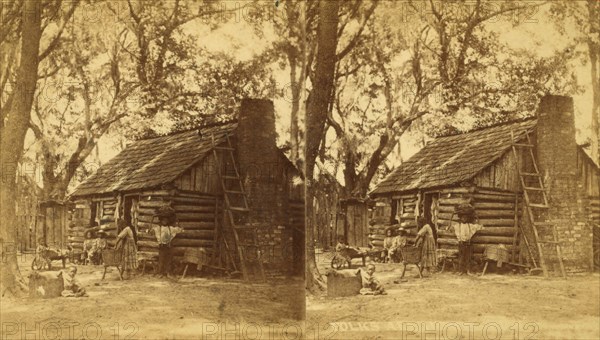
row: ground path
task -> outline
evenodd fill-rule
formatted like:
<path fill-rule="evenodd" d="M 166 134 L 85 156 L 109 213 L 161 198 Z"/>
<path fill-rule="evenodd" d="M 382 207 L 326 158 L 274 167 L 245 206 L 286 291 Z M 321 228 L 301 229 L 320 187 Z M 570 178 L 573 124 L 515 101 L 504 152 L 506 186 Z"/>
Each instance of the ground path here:
<path fill-rule="evenodd" d="M 79 279 L 87 288 L 90 297 L 80 298 L 71 298 L 2 300 L 1 311 L 2 339 L 52 339 L 56 338 L 97 339 L 148 339 L 217 338 L 228 332 L 232 337 L 236 334 L 248 338 L 274 339 L 283 332 L 294 333 L 301 329 L 305 299 L 304 284 L 300 279 L 278 279 L 274 283 L 246 284 L 235 280 L 192 278 L 181 280 L 155 277 L 151 275 L 138 276 L 130 280 L 120 281 L 115 268 L 110 269 L 105 280 L 101 281 L 103 266 L 79 266 Z M 29 272 L 27 266 L 22 265 L 25 277 Z"/>
<path fill-rule="evenodd" d="M 599 273 L 573 276 L 566 280 L 558 278 L 545 279 L 537 276 L 487 274 L 483 277 L 475 276 L 458 276 L 452 273 L 435 274 L 419 280 L 415 267 L 409 266 L 406 275 L 407 281 L 399 284 L 392 283 L 401 276 L 402 268 L 401 264 L 377 264 L 376 274 L 387 288 L 388 296 L 353 296 L 344 298 L 310 297 L 307 301 L 307 316 L 308 334 L 314 333 L 320 328 L 321 338 L 353 339 L 373 338 L 440 339 L 528 339 L 600 339 L 600 277 Z M 330 254 L 319 254 L 320 271 L 325 272 L 331 258 Z M 358 266 L 361 260 L 354 260 L 354 265 Z"/>

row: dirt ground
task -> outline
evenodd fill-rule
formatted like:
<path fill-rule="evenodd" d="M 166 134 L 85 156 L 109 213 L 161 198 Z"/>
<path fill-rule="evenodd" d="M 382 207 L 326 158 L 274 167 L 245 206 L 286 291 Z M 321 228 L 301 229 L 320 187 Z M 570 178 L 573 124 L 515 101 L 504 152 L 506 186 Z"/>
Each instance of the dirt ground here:
<path fill-rule="evenodd" d="M 558 278 L 545 279 L 537 276 L 486 273 L 486 276 L 459 276 L 449 272 L 435 274 L 420 280 L 415 267 L 409 265 L 405 276 L 406 282 L 395 284 L 402 272 L 402 264 L 377 264 L 376 275 L 387 289 L 388 295 L 376 296 L 355 296 L 339 298 L 329 298 L 325 296 L 309 297 L 307 301 L 307 334 L 317 334 L 319 339 L 600 339 L 600 275 L 596 273 L 570 277 L 566 280 Z M 332 254 L 319 254 L 319 266 L 322 274 L 327 271 Z M 361 265 L 361 260 L 354 260 L 353 264 L 357 267 Z"/>
<path fill-rule="evenodd" d="M 300 279 L 281 279 L 271 284 L 244 284 L 236 280 L 192 278 L 182 280 L 160 279 L 149 274 L 120 282 L 115 269 L 111 269 L 105 281 L 101 281 L 102 266 L 79 266 L 79 278 L 87 287 L 89 298 L 24 299 L 1 300 L 1 339 L 299 339 L 600 339 L 600 277 L 597 273 L 572 277 L 567 280 L 520 275 L 487 274 L 483 277 L 461 277 L 446 272 L 419 279 L 413 266 L 407 270 L 406 281 L 395 285 L 403 267 L 398 264 L 378 264 L 376 274 L 387 288 L 388 295 L 335 298 L 308 296 L 306 304 L 306 324 L 301 320 L 305 301 L 304 284 Z M 319 254 L 320 271 L 325 274 L 332 254 Z M 22 266 L 24 275 L 28 275 L 29 259 L 25 259 Z"/>
<path fill-rule="evenodd" d="M 105 280 L 101 281 L 103 266 L 78 266 L 78 278 L 87 288 L 90 297 L 76 298 L 31 299 L 2 299 L 0 308 L 1 314 L 1 339 L 180 339 L 188 338 L 221 339 L 225 337 L 246 339 L 275 339 L 289 335 L 291 339 L 301 334 L 301 320 L 304 316 L 304 303 L 305 299 L 304 284 L 301 279 L 278 279 L 274 283 L 245 284 L 238 280 L 191 278 L 180 280 L 155 277 L 149 274 L 135 277 L 130 280 L 120 281 L 115 268 L 110 268 Z M 22 272 L 26 277 L 29 273 L 30 258 L 23 259 Z M 60 267 L 60 262 L 54 261 L 53 266 Z"/>

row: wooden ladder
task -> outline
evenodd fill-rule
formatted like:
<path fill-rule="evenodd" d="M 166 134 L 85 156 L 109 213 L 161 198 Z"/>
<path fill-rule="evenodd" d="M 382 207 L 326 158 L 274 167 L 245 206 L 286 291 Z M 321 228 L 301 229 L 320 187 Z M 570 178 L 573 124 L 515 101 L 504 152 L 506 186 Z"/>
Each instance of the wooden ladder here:
<path fill-rule="evenodd" d="M 260 280 L 265 281 L 266 279 L 258 237 L 256 228 L 248 226 L 238 226 L 237 221 L 241 219 L 246 219 L 249 211 L 248 200 L 238 169 L 233 147 L 231 142 L 230 135 L 226 133 L 226 146 L 222 146 L 216 145 L 214 135 L 212 136 L 213 154 L 224 197 L 224 208 L 230 223 L 239 259 L 244 281 L 250 281 L 250 273 L 248 269 L 258 267 L 258 273 L 254 274 L 259 276 Z M 232 174 L 223 171 L 223 163 L 227 164 L 225 153 L 230 158 Z M 219 150 L 223 156 L 222 160 L 219 157 Z M 233 199 L 235 197 L 239 198 L 237 200 Z M 246 237 L 241 237 L 241 234 Z"/>
<path fill-rule="evenodd" d="M 544 186 L 541 173 L 540 173 L 533 150 L 534 146 L 531 141 L 529 132 L 526 132 L 526 137 L 527 143 L 517 143 L 520 141 L 515 140 L 514 131 L 511 130 L 511 143 L 517 171 L 523 191 L 525 206 L 527 210 L 528 219 L 533 231 L 534 237 L 538 252 L 540 265 L 545 277 L 549 276 L 546 260 L 542 244 L 549 244 L 554 245 L 556 253 L 560 266 L 562 276 L 566 279 L 566 275 L 562 255 L 562 249 L 558 237 L 558 232 L 555 224 L 543 221 L 537 221 L 534 212 L 548 211 L 549 207 L 548 193 Z M 522 172 L 519 162 L 519 155 L 517 151 L 518 148 L 527 149 L 525 153 L 529 155 L 533 166 L 533 172 Z M 545 228 L 550 228 L 552 232 L 552 238 L 549 240 L 541 238 L 538 227 Z M 522 232 L 525 241 L 534 266 L 537 267 L 534 257 L 529 247 L 529 243 L 524 232 Z M 532 197 L 534 192 L 541 193 L 542 201 L 533 202 Z M 538 186 L 528 186 L 526 179 L 536 178 Z"/>

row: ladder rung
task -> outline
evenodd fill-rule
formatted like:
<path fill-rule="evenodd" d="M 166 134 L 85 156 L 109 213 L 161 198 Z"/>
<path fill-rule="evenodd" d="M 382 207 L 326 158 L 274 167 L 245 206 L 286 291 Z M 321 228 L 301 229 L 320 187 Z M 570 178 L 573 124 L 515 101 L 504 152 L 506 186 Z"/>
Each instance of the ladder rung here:
<path fill-rule="evenodd" d="M 228 207 L 227 209 L 234 211 L 247 212 L 251 211 L 247 208 L 241 207 Z"/>
<path fill-rule="evenodd" d="M 535 146 L 531 144 L 514 143 L 513 143 L 513 146 L 518 147 L 528 147 L 532 148 Z"/>
<path fill-rule="evenodd" d="M 521 175 L 524 176 L 530 176 L 541 177 L 541 174 L 537 173 L 532 173 L 522 172 Z"/>
<path fill-rule="evenodd" d="M 527 204 L 531 207 L 538 208 L 542 208 L 546 209 L 550 207 L 549 206 L 544 204 L 538 204 L 530 203 L 532 204 Z"/>
<path fill-rule="evenodd" d="M 545 189 L 544 188 L 536 187 L 524 187 L 525 190 L 540 191 L 545 191 Z"/>

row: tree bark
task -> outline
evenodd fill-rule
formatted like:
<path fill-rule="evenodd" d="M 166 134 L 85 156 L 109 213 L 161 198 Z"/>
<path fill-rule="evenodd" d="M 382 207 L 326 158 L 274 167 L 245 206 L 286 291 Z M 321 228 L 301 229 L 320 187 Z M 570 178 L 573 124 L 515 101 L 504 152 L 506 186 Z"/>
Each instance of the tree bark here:
<path fill-rule="evenodd" d="M 597 40 L 600 33 L 600 20 L 598 19 L 600 16 L 600 2 L 596 0 L 588 0 L 588 13 L 590 29 L 588 37 L 588 50 L 591 66 L 592 88 L 593 92 L 592 115 L 592 120 L 591 124 L 592 132 L 592 156 L 594 160 L 600 163 L 600 72 L 600 42 Z M 595 40 L 590 37 L 595 35 Z"/>
<path fill-rule="evenodd" d="M 290 149 L 291 147 L 290 158 L 295 165 L 299 157 L 299 122 L 298 115 L 300 107 L 300 92 L 299 83 L 297 79 L 297 54 L 293 53 L 289 53 L 288 58 L 290 65 L 290 71 L 292 103 L 290 129 Z"/>
<path fill-rule="evenodd" d="M 20 59 L 17 71 L 15 94 L 10 106 L 6 108 L 5 122 L 0 129 L 0 168 L 2 182 L 0 196 L 0 259 L 0 272 L 2 273 L 0 283 L 0 295 L 4 296 L 7 292 L 16 295 L 26 289 L 17 265 L 15 200 L 16 192 L 17 166 L 21 160 L 23 152 L 25 136 L 29 126 L 30 116 L 38 75 L 38 69 L 39 61 L 38 57 L 41 34 L 41 4 L 37 1 L 25 1 L 22 10 L 22 26 Z"/>
<path fill-rule="evenodd" d="M 314 170 L 324 130 L 333 90 L 335 67 L 336 60 L 338 15 L 339 5 L 338 1 L 322 0 L 319 4 L 319 16 L 317 38 L 317 55 L 315 65 L 315 80 L 308 102 L 305 123 L 306 136 L 305 141 L 305 173 L 306 183 L 305 187 L 306 225 L 306 287 L 309 292 L 315 292 L 323 286 L 322 279 L 317 267 L 315 252 L 315 230 L 316 224 L 313 204 L 315 195 L 314 180 Z"/>

